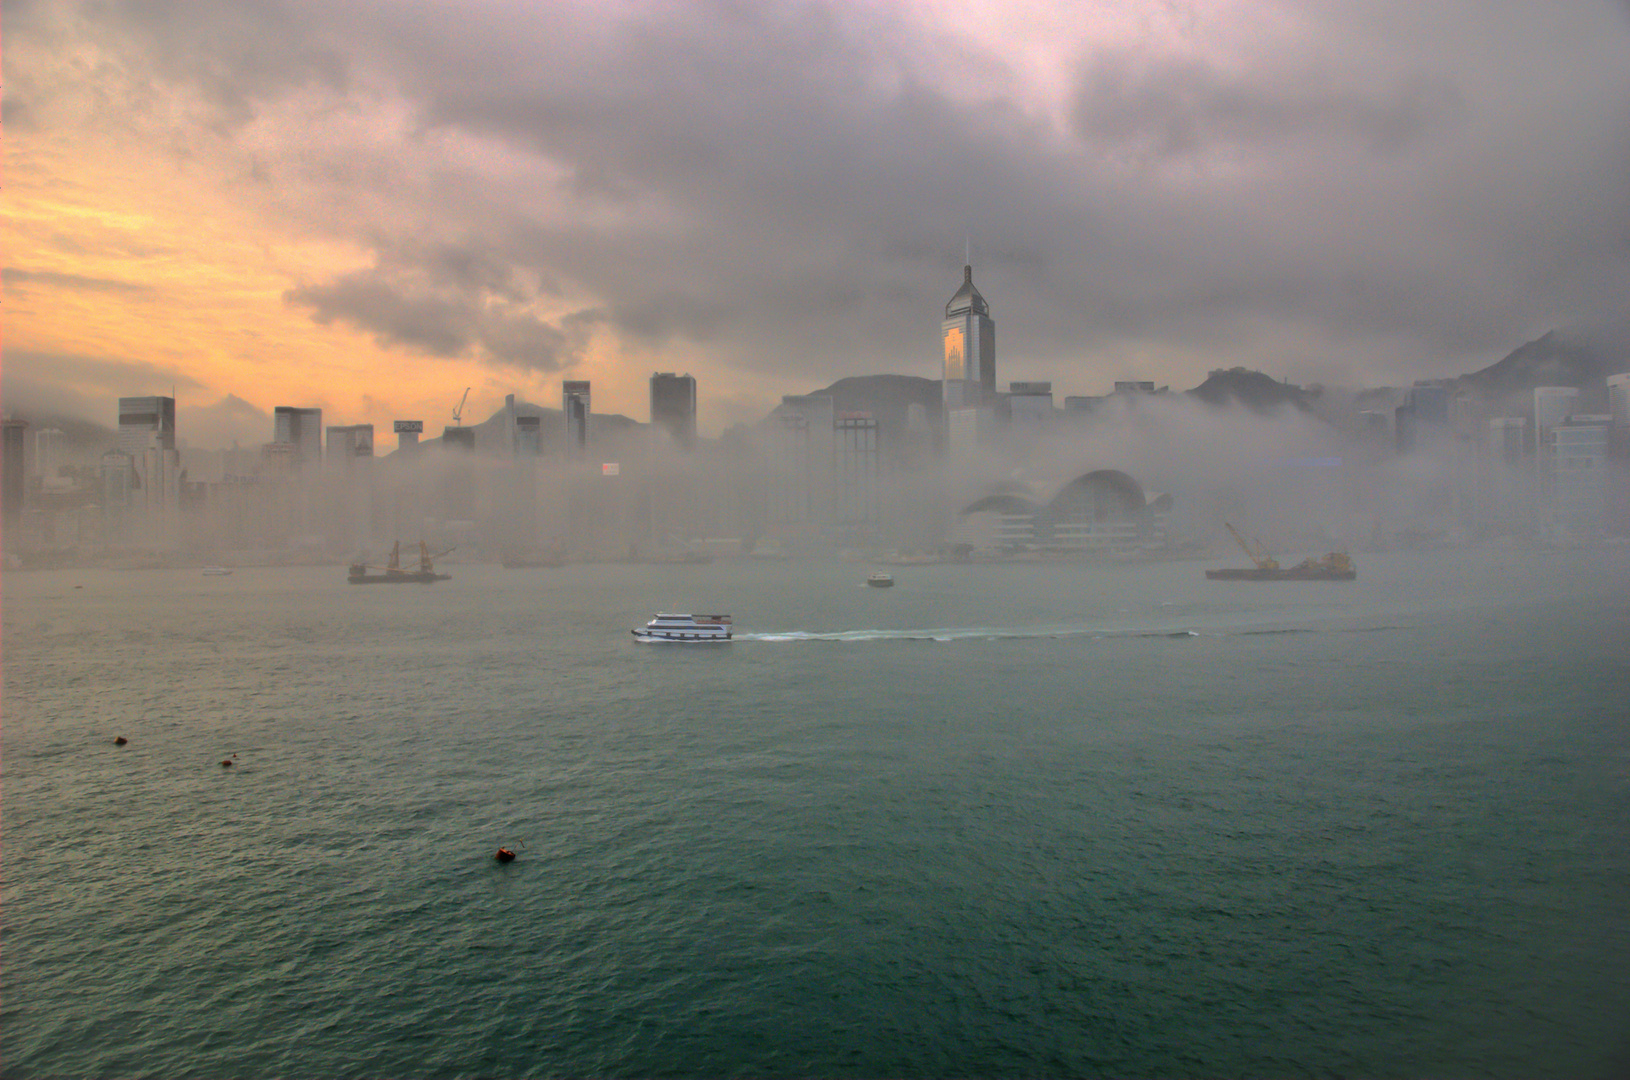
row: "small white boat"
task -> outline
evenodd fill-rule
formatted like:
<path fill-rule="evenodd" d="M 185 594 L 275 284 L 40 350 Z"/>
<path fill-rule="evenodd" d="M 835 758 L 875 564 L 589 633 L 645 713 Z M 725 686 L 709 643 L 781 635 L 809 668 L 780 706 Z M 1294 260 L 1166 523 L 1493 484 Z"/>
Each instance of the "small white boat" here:
<path fill-rule="evenodd" d="M 203 568 L 202 573 L 205 576 L 229 576 L 234 572 L 231 569 L 217 566 Z"/>
<path fill-rule="evenodd" d="M 894 581 L 891 575 L 885 572 L 874 572 L 867 577 L 867 585 L 874 588 L 888 588 L 894 586 Z"/>
<path fill-rule="evenodd" d="M 703 615 L 659 613 L 642 627 L 631 631 L 636 641 L 647 643 L 683 643 L 687 644 L 728 643 L 732 638 L 732 617 L 727 615 Z"/>

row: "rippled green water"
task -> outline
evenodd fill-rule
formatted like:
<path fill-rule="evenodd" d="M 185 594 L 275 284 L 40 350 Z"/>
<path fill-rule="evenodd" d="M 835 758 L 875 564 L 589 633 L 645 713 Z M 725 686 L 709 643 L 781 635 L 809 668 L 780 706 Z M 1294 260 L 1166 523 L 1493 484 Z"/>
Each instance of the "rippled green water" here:
<path fill-rule="evenodd" d="M 1630 1067 L 1630 566 L 1622 556 L 1558 556 L 1544 562 L 1488 553 L 1366 558 L 1357 583 L 1209 583 L 1196 566 L 897 568 L 895 590 L 866 590 L 864 565 L 717 564 L 696 567 L 452 568 L 455 580 L 432 587 L 352 589 L 335 570 L 10 574 L 4 579 L 3 892 L 0 910 L 0 1067 L 7 1076 L 1037 1076 L 1618 1076 Z M 633 645 L 627 628 L 666 608 L 732 611 L 743 639 L 704 650 Z M 522 851 L 508 867 L 490 858 L 501 842 Z"/>

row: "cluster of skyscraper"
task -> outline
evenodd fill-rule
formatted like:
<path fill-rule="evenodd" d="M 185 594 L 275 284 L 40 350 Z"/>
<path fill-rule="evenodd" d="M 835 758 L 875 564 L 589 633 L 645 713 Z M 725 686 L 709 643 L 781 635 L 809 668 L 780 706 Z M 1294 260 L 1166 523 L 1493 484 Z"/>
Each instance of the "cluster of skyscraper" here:
<path fill-rule="evenodd" d="M 1374 411 L 1360 414 L 1365 426 L 1377 434 L 1387 432 L 1391 420 L 1392 447 L 1398 454 L 1432 453 L 1450 462 L 1456 516 L 1475 531 L 1519 531 L 1562 544 L 1598 536 L 1610 528 L 1616 510 L 1612 463 L 1630 452 L 1630 372 L 1607 378 L 1609 413 L 1585 413 L 1580 407 L 1581 391 L 1575 387 L 1539 386 L 1519 415 L 1492 415 L 1503 410 L 1468 392 L 1455 393 L 1448 380 L 1424 380 L 1412 386 L 1390 416 Z"/>
<path fill-rule="evenodd" d="M 956 506 L 1036 502 L 1045 492 L 995 494 L 989 481 L 1059 435 L 1138 414 L 1138 401 L 1170 397 L 1150 382 L 1122 381 L 1105 397 L 1067 397 L 1059 411 L 1049 382 L 1017 382 L 998 392 L 995 323 L 967 265 L 960 287 L 947 302 L 940 328 L 940 401 L 917 396 L 907 404 L 824 393 L 786 396 L 763 425 L 703 446 L 697 442 L 697 381 L 689 375 L 655 372 L 649 380 L 649 440 L 633 448 L 620 418 L 594 418 L 589 380 L 564 380 L 558 422 L 508 396 L 498 422 L 480 425 L 482 472 L 474 467 L 478 428 L 462 424 L 462 401 L 431 455 L 421 453 L 422 420 L 395 420 L 397 454 L 377 467 L 373 425 L 324 425 L 321 408 L 276 406 L 270 441 L 254 451 L 231 451 L 217 467 L 183 470 L 173 397 L 120 398 L 117 445 L 102 456 L 96 475 L 98 521 L 89 529 L 82 513 L 70 529 L 80 546 L 148 549 L 304 546 L 339 552 L 398 538 L 416 539 L 432 526 L 480 532 L 482 520 L 498 521 L 523 549 L 542 537 L 598 534 L 605 545 L 663 542 L 663 536 L 730 536 L 821 546 L 934 540 L 947 534 Z M 1630 443 L 1630 373 L 1609 379 L 1610 413 L 1583 414 L 1573 387 L 1539 387 L 1519 415 L 1491 415 L 1491 407 L 1441 381 L 1417 382 L 1394 410 L 1358 414 L 1354 446 L 1388 454 L 1434 453 L 1453 463 L 1444 497 L 1458 519 L 1479 532 L 1506 530 L 1560 540 L 1593 536 L 1614 524 L 1609 465 Z M 5 523 L 14 537 L 28 481 L 23 469 L 24 427 L 5 422 Z M 36 490 L 51 497 L 62 432 L 35 432 Z M 528 469 L 492 472 L 503 461 L 518 467 L 550 459 L 591 467 L 562 470 L 558 482 Z M 1064 521 L 1049 501 L 1048 536 L 1073 536 L 1079 522 Z M 44 547 L 65 531 L 46 524 L 34 530 Z M 540 494 L 551 483 L 565 485 L 551 497 Z"/>
<path fill-rule="evenodd" d="M 164 551 L 195 544 L 188 525 L 205 509 L 240 523 L 224 531 L 248 546 L 291 542 L 343 548 L 365 543 L 379 527 L 380 478 L 371 467 L 376 454 L 373 424 L 325 425 L 322 408 L 276 405 L 270 440 L 255 451 L 202 452 L 220 461 L 200 468 L 199 452 L 191 452 L 194 476 L 189 480 L 178 441 L 175 399 L 169 395 L 119 398 L 116 445 L 102 454 L 96 470 L 95 522 L 85 521 L 82 500 L 67 499 L 55 485 L 64 462 L 63 433 L 52 428 L 34 432 L 35 506 L 74 505 L 73 521 L 36 520 L 33 546 L 59 544 L 67 537 L 78 547 Z M 669 448 L 688 451 L 696 442 L 696 382 L 690 374 L 656 373 L 650 382 L 652 428 Z M 4 520 L 12 545 L 18 542 L 29 492 L 27 424 L 8 418 L 4 428 Z M 589 381 L 564 381 L 558 460 L 582 461 L 590 450 L 591 390 Z M 517 460 L 543 460 L 550 451 L 541 414 L 517 410 L 513 394 L 506 401 L 500 437 L 504 448 Z M 417 459 L 425 424 L 420 420 L 396 420 L 397 451 L 407 460 Z M 475 452 L 476 428 L 455 422 L 442 430 L 440 450 Z M 475 499 L 455 483 L 433 509 L 473 518 Z M 395 525 L 417 534 L 421 523 L 399 522 Z M 417 499 L 415 513 L 426 508 L 427 499 Z"/>

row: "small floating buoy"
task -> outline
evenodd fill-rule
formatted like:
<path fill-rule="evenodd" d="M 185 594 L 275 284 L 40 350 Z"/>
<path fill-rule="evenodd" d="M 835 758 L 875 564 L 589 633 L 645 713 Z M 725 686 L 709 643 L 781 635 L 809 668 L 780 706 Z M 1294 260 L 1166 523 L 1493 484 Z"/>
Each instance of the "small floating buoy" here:
<path fill-rule="evenodd" d="M 223 768 L 227 768 L 231 767 L 235 763 L 230 759 L 224 759 L 219 763 Z"/>
<path fill-rule="evenodd" d="M 123 746 L 127 744 L 128 740 L 123 736 L 117 736 L 114 741 L 114 745 L 119 746 Z"/>
<path fill-rule="evenodd" d="M 500 847 L 495 854 L 496 861 L 503 863 L 507 863 L 513 861 L 516 857 L 513 851 L 504 847 Z"/>

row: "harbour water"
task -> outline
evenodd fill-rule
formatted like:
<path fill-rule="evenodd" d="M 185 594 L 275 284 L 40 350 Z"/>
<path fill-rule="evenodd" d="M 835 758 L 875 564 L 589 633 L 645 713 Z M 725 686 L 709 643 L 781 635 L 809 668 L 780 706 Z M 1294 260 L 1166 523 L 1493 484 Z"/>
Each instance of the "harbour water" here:
<path fill-rule="evenodd" d="M 447 567 L 454 579 L 430 587 L 348 588 L 342 568 L 7 573 L 4 579 L 3 888 L 0 897 L 0 1067 L 5 1076 L 1360 1076 L 1612 1077 L 1630 1069 L 1630 555 L 1486 550 L 1364 556 L 1354 583 L 1207 583 L 1200 564 L 895 567 L 895 589 L 866 589 L 864 564 L 718 563 L 690 566 Z M 703 649 L 634 645 L 628 631 L 659 609 L 730 612 L 737 642 Z"/>

